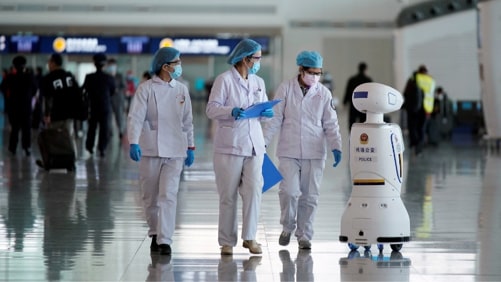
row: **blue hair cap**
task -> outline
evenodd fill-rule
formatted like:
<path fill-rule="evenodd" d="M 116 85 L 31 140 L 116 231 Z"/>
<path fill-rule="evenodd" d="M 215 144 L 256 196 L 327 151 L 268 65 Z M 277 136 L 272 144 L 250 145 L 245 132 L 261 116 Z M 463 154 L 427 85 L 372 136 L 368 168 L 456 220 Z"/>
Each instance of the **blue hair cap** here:
<path fill-rule="evenodd" d="M 234 65 L 238 62 L 242 60 L 242 59 L 255 53 L 261 50 L 261 45 L 255 41 L 251 39 L 243 39 L 238 43 L 230 54 L 227 60 L 228 64 Z"/>
<path fill-rule="evenodd" d="M 308 67 L 313 68 L 322 68 L 323 63 L 323 59 L 321 55 L 318 52 L 314 51 L 302 51 L 297 55 L 296 62 L 298 66 Z"/>
<path fill-rule="evenodd" d="M 162 65 L 173 61 L 180 56 L 180 52 L 176 49 L 172 47 L 164 47 L 157 50 L 153 57 L 151 65 L 151 71 L 152 73 L 156 73 L 161 70 Z"/>

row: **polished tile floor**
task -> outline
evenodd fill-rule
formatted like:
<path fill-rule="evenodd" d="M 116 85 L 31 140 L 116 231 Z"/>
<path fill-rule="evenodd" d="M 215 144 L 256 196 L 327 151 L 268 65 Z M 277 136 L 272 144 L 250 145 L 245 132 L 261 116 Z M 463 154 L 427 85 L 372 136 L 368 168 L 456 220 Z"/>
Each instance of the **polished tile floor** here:
<path fill-rule="evenodd" d="M 34 164 L 39 153 L 35 147 L 31 157 L 9 155 L 5 145 L 8 135 L 6 127 L 2 125 L 0 160 L 0 281 L 372 281 L 501 281 L 501 218 L 501 153 L 473 141 L 467 136 L 455 136 L 454 142 L 444 142 L 434 148 L 427 148 L 419 158 L 406 153 L 404 160 L 407 175 L 402 190 L 402 198 L 410 215 L 412 242 L 405 243 L 400 253 L 392 253 L 388 245 L 380 254 L 375 247 L 371 253 L 350 253 L 347 245 L 338 241 L 341 216 L 351 192 L 347 153 L 338 168 L 332 168 L 330 155 L 325 170 L 311 251 L 299 251 L 294 240 L 287 248 L 277 244 L 280 232 L 278 195 L 276 186 L 264 194 L 257 239 L 263 246 L 263 256 L 252 256 L 239 243 L 232 257 L 220 257 L 217 236 L 218 200 L 212 169 L 212 126 L 204 116 L 204 103 L 195 103 L 196 164 L 184 171 L 179 194 L 178 215 L 172 256 L 150 255 L 146 229 L 138 199 L 138 166 L 128 158 L 128 145 L 114 137 L 105 158 L 92 157 L 80 150 L 76 172 L 53 171 L 44 173 Z M 346 113 L 342 108 L 339 113 L 347 152 L 348 136 Z"/>

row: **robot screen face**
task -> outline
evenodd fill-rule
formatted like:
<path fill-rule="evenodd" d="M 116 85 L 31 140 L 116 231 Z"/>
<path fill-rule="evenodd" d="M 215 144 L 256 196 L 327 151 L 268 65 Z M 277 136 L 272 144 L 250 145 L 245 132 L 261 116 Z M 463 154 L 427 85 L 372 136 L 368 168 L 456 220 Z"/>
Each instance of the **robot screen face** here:
<path fill-rule="evenodd" d="M 385 114 L 399 110 L 403 103 L 403 97 L 400 92 L 389 86 L 383 84 L 371 82 L 372 83 L 365 83 L 358 86 L 354 91 L 352 97 L 353 104 L 356 109 L 361 112 L 368 112 Z"/>

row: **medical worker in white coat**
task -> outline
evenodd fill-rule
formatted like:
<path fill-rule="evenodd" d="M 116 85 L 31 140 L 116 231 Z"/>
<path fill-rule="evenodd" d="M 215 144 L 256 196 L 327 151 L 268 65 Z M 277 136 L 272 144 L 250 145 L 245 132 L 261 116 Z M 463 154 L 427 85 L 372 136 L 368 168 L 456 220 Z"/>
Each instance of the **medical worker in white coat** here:
<path fill-rule="evenodd" d="M 233 67 L 216 77 L 211 91 L 206 109 L 207 116 L 217 122 L 214 143 L 214 168 L 219 196 L 219 216 L 218 239 L 222 255 L 231 255 L 238 239 L 237 201 L 239 193 L 242 199 L 242 212 L 243 216 L 242 231 L 243 247 L 248 248 L 252 254 L 262 254 L 261 245 L 256 242 L 257 225 L 259 216 L 263 183 L 262 170 L 265 147 L 262 129 L 260 121 L 264 118 L 273 116 L 273 109 L 264 110 L 257 118 L 246 118 L 244 109 L 256 103 L 268 100 L 263 79 L 256 75 L 260 67 L 261 51 L 261 45 L 250 39 L 243 39 L 236 46 L 228 58 L 228 63 Z"/>
<path fill-rule="evenodd" d="M 323 59 L 317 51 L 302 51 L 297 55 L 296 62 L 299 67 L 299 74 L 279 85 L 274 98 L 283 100 L 274 107 L 275 115 L 270 121 L 264 124 L 264 134 L 266 145 L 270 144 L 275 134 L 280 131 L 276 154 L 279 159 L 279 170 L 284 177 L 279 186 L 279 196 L 281 211 L 280 222 L 282 226 L 282 232 L 279 238 L 279 244 L 284 246 L 289 244 L 291 235 L 294 231 L 300 249 L 311 249 L 311 242 L 313 235 L 313 224 L 318 202 L 320 185 L 325 165 L 327 149 L 333 153 L 334 167 L 338 165 L 341 159 L 342 144 L 337 115 L 332 99 L 332 95 L 329 89 L 319 82 L 322 72 Z"/>
<path fill-rule="evenodd" d="M 180 53 L 176 48 L 165 47 L 158 50 L 155 54 L 152 61 L 152 71 L 156 74 L 150 79 L 140 84 L 134 96 L 128 116 L 127 132 L 130 145 L 130 157 L 139 164 L 141 198 L 149 229 L 148 234 L 152 239 L 150 247 L 152 252 L 160 251 L 162 255 L 171 255 L 172 238 L 175 227 L 177 196 L 181 173 L 184 165 L 191 166 L 194 160 L 194 139 L 192 119 L 192 105 L 187 87 L 176 80 L 182 73 Z"/>

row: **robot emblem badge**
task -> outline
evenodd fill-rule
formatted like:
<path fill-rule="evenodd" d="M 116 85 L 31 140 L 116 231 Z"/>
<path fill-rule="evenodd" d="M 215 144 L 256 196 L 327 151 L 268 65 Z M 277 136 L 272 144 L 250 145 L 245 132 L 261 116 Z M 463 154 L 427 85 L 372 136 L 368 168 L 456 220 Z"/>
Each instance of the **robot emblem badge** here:
<path fill-rule="evenodd" d="M 363 144 L 368 144 L 369 137 L 366 133 L 362 133 L 360 136 L 360 143 Z"/>

